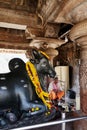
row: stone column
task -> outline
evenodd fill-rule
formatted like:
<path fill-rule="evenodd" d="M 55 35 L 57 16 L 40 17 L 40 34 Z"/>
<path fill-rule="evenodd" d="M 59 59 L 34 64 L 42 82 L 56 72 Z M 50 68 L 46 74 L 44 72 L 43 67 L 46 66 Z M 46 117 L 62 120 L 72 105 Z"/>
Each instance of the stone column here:
<path fill-rule="evenodd" d="M 83 112 L 87 114 L 87 45 L 83 46 L 81 46 L 81 59 L 80 72 L 80 81 L 81 95 L 81 108 Z"/>
<path fill-rule="evenodd" d="M 85 45 L 83 46 L 82 44 L 81 49 L 81 57 L 80 72 L 79 76 L 80 82 L 80 95 L 81 107 L 81 111 L 79 112 L 74 113 L 75 116 L 80 116 L 87 115 L 87 45 Z M 76 121 L 73 123 L 74 127 L 74 130 L 87 130 L 87 120 L 79 120 L 81 121 Z"/>
<path fill-rule="evenodd" d="M 58 54 L 58 51 L 56 49 L 52 48 L 48 47 L 50 48 L 48 48 L 45 50 L 46 54 L 50 57 L 50 61 L 53 66 L 53 62 L 54 56 L 55 58 Z"/>

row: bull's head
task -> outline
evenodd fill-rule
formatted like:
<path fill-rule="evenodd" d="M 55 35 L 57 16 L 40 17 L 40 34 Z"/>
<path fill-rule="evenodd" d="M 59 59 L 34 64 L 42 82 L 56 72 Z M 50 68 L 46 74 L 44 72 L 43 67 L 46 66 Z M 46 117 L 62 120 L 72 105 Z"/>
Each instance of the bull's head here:
<path fill-rule="evenodd" d="M 40 51 L 38 51 L 34 49 L 32 50 L 33 54 L 33 60 L 30 61 L 33 62 L 36 68 L 38 73 L 41 73 L 45 75 L 49 75 L 50 77 L 54 78 L 56 74 L 55 70 L 54 70 L 49 61 L 48 56 L 44 53 Z"/>

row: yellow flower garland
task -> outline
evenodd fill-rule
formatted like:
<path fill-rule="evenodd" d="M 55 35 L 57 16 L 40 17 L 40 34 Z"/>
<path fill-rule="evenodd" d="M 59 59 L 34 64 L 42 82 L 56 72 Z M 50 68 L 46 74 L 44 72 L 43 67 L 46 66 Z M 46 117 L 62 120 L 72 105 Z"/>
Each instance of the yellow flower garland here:
<path fill-rule="evenodd" d="M 43 103 L 49 108 L 51 108 L 51 101 L 49 99 L 49 93 L 46 92 L 42 90 L 38 76 L 37 72 L 34 66 L 31 62 L 27 62 L 26 65 L 26 69 L 31 80 L 35 87 L 35 90 L 39 98 L 42 99 Z M 45 98 L 46 98 L 46 99 L 45 100 Z"/>
<path fill-rule="evenodd" d="M 51 59 L 50 58 L 45 52 L 41 51 L 39 51 L 40 53 L 44 55 L 47 59 Z"/>

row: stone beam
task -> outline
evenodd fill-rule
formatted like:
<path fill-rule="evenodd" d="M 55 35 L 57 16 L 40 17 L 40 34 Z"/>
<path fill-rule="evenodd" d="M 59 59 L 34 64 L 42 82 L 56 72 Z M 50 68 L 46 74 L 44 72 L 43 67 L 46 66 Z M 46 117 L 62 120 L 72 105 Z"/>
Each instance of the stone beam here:
<path fill-rule="evenodd" d="M 13 43 L 15 44 L 8 42 L 0 42 L 0 48 L 9 49 L 14 49 L 27 50 L 29 48 L 30 48 L 28 43 Z"/>
<path fill-rule="evenodd" d="M 12 29 L 0 28 L 0 41 L 9 42 L 15 43 L 18 42 L 20 42 L 18 43 L 23 42 L 27 43 L 31 40 L 27 39 L 26 39 L 25 35 L 25 31 L 21 30 Z"/>
<path fill-rule="evenodd" d="M 23 11 L 13 10 L 0 8 L 0 20 L 1 22 L 14 23 L 12 24 L 26 25 L 32 27 L 36 27 L 40 26 L 40 22 L 38 26 L 38 16 L 37 18 L 36 14 L 32 14 L 25 11 Z"/>
<path fill-rule="evenodd" d="M 37 37 L 33 39 L 29 44 L 30 47 L 33 47 L 40 48 L 44 46 L 44 43 L 47 43 L 47 48 L 50 48 L 48 47 L 52 48 L 56 48 L 66 43 L 68 41 L 63 40 L 50 38 L 41 37 Z"/>

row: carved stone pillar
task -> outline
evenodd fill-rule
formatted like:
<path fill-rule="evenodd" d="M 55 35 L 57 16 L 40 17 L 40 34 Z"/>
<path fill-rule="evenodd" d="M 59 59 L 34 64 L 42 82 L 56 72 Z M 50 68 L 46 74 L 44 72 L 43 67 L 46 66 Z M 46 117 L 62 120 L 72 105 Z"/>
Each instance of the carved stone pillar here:
<path fill-rule="evenodd" d="M 83 112 L 87 114 L 87 45 L 83 46 L 81 46 L 82 50 L 81 48 L 81 58 L 80 71 L 80 83 L 81 91 L 80 89 L 81 93 L 81 108 Z"/>
<path fill-rule="evenodd" d="M 79 79 L 80 77 L 80 95 L 81 107 L 81 111 L 77 113 L 74 113 L 74 116 L 78 116 L 87 115 L 87 46 L 85 45 L 86 46 L 81 45 L 81 61 L 80 68 L 80 72 L 79 77 L 80 75 Z M 75 121 L 73 125 L 74 126 L 74 130 L 87 130 L 87 120 L 81 120 L 79 121 Z"/>
<path fill-rule="evenodd" d="M 53 66 L 53 62 L 54 56 L 55 58 L 58 54 L 58 51 L 56 49 L 52 48 L 48 47 L 50 48 L 48 48 L 45 50 L 46 54 L 50 57 L 50 61 Z"/>
<path fill-rule="evenodd" d="M 79 115 L 77 116 L 87 115 L 87 20 L 84 20 L 80 22 L 79 21 L 77 25 L 73 26 L 70 32 L 69 37 L 71 40 L 75 42 L 79 45 L 80 45 L 81 49 L 80 54 L 81 64 L 80 62 L 80 66 L 79 70 L 80 68 L 79 74 L 80 72 L 79 76 L 80 88 L 80 99 L 81 103 L 80 101 L 81 105 L 80 104 L 81 108 L 81 111 L 75 114 Z M 74 130 L 87 130 L 87 120 L 80 120 L 82 121 L 78 121 L 74 122 Z"/>

